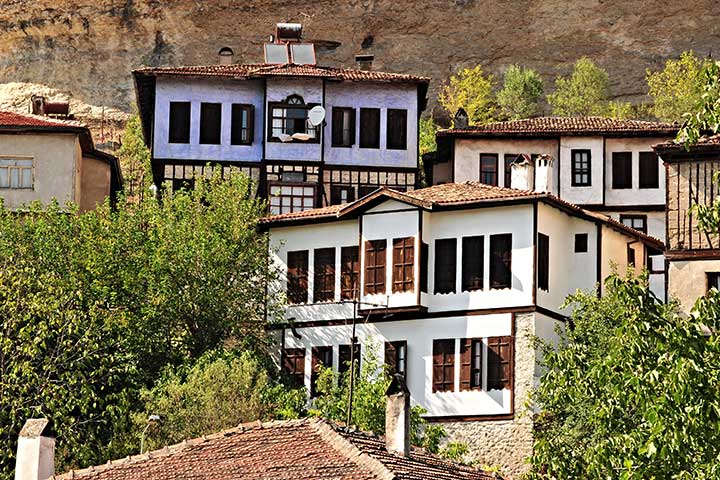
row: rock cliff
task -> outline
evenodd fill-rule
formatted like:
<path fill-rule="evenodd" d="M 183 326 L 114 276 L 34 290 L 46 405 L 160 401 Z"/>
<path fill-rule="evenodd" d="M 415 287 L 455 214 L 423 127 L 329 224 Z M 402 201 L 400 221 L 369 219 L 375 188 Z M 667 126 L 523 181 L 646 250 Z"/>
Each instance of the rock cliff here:
<path fill-rule="evenodd" d="M 320 64 L 352 66 L 355 53 L 374 53 L 376 69 L 427 74 L 432 77 L 430 109 L 434 107 L 437 88 L 456 68 L 481 63 L 497 75 L 510 63 L 520 63 L 537 69 L 545 78 L 549 88 L 555 75 L 567 73 L 576 59 L 585 54 L 610 71 L 614 96 L 637 101 L 646 91 L 644 77 L 646 68 L 659 68 L 667 57 L 677 56 L 682 50 L 693 49 L 701 55 L 717 54 L 720 37 L 720 3 L 715 0 L 662 1 L 658 0 L 333 0 L 205 0 L 1 0 L 0 5 L 0 83 L 16 82 L 40 85 L 58 90 L 84 108 L 86 116 L 96 118 L 102 106 L 131 113 L 134 96 L 130 70 L 141 65 L 167 65 L 216 63 L 218 50 L 225 45 L 234 49 L 236 61 L 261 62 L 262 46 L 278 21 L 298 21 L 305 25 L 305 39 L 317 41 Z M 14 87 L 2 91 L 26 93 L 36 87 Z M 0 98 L 0 104 L 26 104 L 15 98 Z"/>

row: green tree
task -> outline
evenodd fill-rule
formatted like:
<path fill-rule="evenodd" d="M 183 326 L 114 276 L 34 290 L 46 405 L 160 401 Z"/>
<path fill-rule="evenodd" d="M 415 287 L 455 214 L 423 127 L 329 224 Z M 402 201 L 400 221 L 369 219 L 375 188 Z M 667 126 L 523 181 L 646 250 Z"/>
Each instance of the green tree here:
<path fill-rule="evenodd" d="M 668 59 L 662 71 L 653 72 L 647 69 L 646 78 L 649 89 L 649 95 L 654 99 L 653 113 L 660 120 L 672 122 L 682 122 L 685 114 L 691 112 L 701 100 L 703 86 L 701 73 L 704 67 L 710 61 L 697 58 L 693 51 L 682 52 L 679 59 Z"/>
<path fill-rule="evenodd" d="M 150 161 L 150 151 L 146 146 L 143 139 L 141 122 L 138 114 L 134 114 L 128 121 L 122 137 L 122 141 L 121 146 L 118 152 L 118 156 L 123 174 L 124 188 L 128 196 L 134 199 L 140 195 L 152 183 L 152 179 Z"/>
<path fill-rule="evenodd" d="M 470 125 L 484 124 L 495 120 L 496 110 L 492 95 L 492 89 L 495 81 L 492 75 L 485 75 L 480 64 L 472 68 L 465 68 L 458 71 L 455 75 L 451 76 L 448 82 L 442 86 L 438 99 L 439 102 L 448 112 L 452 117 L 462 107 L 467 114 Z"/>
<path fill-rule="evenodd" d="M 662 304 L 649 290 L 646 278 L 622 277 L 615 274 L 606 279 L 606 294 L 601 299 L 593 292 L 574 294 L 567 303 L 575 308 L 570 326 L 562 332 L 558 346 L 538 342 L 543 351 L 544 375 L 532 398 L 542 413 L 537 416 L 531 478 L 544 479 L 603 478 L 636 479 L 703 479 L 718 478 L 720 467 L 720 368 L 719 315 L 700 314 L 688 317 L 679 314 L 676 305 Z M 702 333 L 709 329 L 712 333 L 708 337 Z"/>
<path fill-rule="evenodd" d="M 715 61 L 711 62 L 706 62 L 701 71 L 700 76 L 700 82 L 702 86 L 700 98 L 694 107 L 685 116 L 685 121 L 677 136 L 677 140 L 687 145 L 691 145 L 697 142 L 700 137 L 706 133 L 717 134 L 720 129 L 720 62 Z"/>
<path fill-rule="evenodd" d="M 538 103 L 543 93 L 543 81 L 539 74 L 534 70 L 516 65 L 511 65 L 505 73 L 502 88 L 497 95 L 497 101 L 503 118 L 510 120 L 515 120 L 535 116 L 538 110 Z"/>
<path fill-rule="evenodd" d="M 419 153 L 421 157 L 427 153 L 437 151 L 436 138 L 436 133 L 438 129 L 438 125 L 433 121 L 435 120 L 431 117 L 420 119 L 419 132 Z"/>
<path fill-rule="evenodd" d="M 553 114 L 561 116 L 602 116 L 607 114 L 610 95 L 610 83 L 608 73 L 586 57 L 582 57 L 575 63 L 573 71 L 570 77 L 557 77 L 556 82 L 556 88 L 555 92 L 547 96 L 548 102 L 553 108 Z"/>

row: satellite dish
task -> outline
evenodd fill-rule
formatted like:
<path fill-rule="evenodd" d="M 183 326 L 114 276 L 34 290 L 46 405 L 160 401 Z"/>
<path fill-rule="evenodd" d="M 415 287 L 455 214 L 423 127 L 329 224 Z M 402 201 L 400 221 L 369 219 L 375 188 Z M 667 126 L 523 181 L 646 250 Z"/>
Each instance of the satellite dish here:
<path fill-rule="evenodd" d="M 316 126 L 320 125 L 324 121 L 326 113 L 324 108 L 321 106 L 316 106 L 311 108 L 308 114 L 308 121 L 312 126 Z"/>

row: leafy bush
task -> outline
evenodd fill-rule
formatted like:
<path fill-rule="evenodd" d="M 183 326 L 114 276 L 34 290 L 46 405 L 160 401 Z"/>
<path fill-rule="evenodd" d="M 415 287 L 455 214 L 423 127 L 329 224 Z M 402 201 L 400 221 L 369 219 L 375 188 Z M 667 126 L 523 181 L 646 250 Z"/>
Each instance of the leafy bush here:
<path fill-rule="evenodd" d="M 537 114 L 539 101 L 542 96 L 543 90 L 543 81 L 539 74 L 534 70 L 516 65 L 512 65 L 505 71 L 503 82 L 503 86 L 497 95 L 497 101 L 501 112 L 501 116 L 505 119 L 514 120 L 532 117 Z"/>
<path fill-rule="evenodd" d="M 586 57 L 582 57 L 575 63 L 573 71 L 569 77 L 557 77 L 556 82 L 556 88 L 555 92 L 547 96 L 548 102 L 553 108 L 553 114 L 561 116 L 602 116 L 607 114 L 610 94 L 610 83 L 608 73 Z"/>

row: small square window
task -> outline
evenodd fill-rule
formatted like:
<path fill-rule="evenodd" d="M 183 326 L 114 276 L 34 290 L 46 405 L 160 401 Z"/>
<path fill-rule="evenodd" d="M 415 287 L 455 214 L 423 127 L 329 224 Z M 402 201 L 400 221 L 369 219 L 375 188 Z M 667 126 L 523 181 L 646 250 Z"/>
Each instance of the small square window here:
<path fill-rule="evenodd" d="M 707 280 L 707 291 L 709 291 L 713 288 L 720 290 L 720 272 L 706 272 Z"/>
<path fill-rule="evenodd" d="M 575 235 L 575 253 L 586 253 L 588 250 L 588 233 L 580 233 Z"/>

